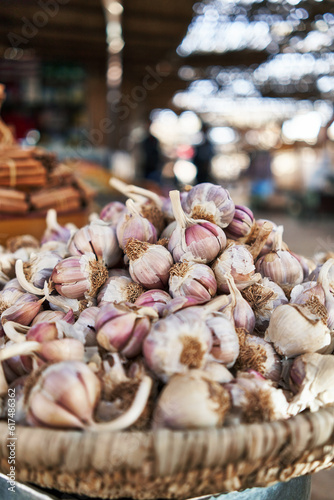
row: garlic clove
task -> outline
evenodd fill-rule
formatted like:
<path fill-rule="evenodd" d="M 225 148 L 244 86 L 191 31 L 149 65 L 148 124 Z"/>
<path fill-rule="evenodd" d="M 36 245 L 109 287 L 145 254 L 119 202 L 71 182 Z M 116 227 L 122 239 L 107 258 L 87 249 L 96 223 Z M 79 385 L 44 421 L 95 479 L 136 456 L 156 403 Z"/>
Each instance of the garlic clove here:
<path fill-rule="evenodd" d="M 58 339 L 58 331 L 55 323 L 49 322 L 39 322 L 31 327 L 26 336 L 26 340 L 30 341 L 30 340 L 38 342 L 42 342 L 47 341 Z"/>
<path fill-rule="evenodd" d="M 33 295 L 27 293 L 22 295 L 14 304 L 14 305 L 5 310 L 2 315 L 1 318 L 2 323 L 9 321 L 13 321 L 22 325 L 29 325 L 38 313 L 40 311 L 44 298 L 39 300 Z"/>
<path fill-rule="evenodd" d="M 139 307 L 151 307 L 158 312 L 159 316 L 161 317 L 165 308 L 166 304 L 168 304 L 172 299 L 168 293 L 158 289 L 151 289 L 141 294 L 136 300 L 134 304 Z"/>
<path fill-rule="evenodd" d="M 234 378 L 232 374 L 227 368 L 226 366 L 218 362 L 214 361 L 210 361 L 204 366 L 203 370 L 207 375 L 210 379 L 221 384 L 230 382 Z"/>
<path fill-rule="evenodd" d="M 46 322 L 51 323 L 59 319 L 63 319 L 65 317 L 66 313 L 61 311 L 56 311 L 48 310 L 46 311 L 42 311 L 37 314 L 31 324 L 31 326 L 33 326 L 41 322 Z"/>
<path fill-rule="evenodd" d="M 132 201 L 133 200 L 128 200 L 126 204 L 128 211 L 122 216 L 117 225 L 116 229 L 116 233 L 120 248 L 124 249 L 130 239 L 133 238 L 143 242 L 156 243 L 157 239 L 157 233 L 155 228 L 152 223 L 141 215 Z"/>
<path fill-rule="evenodd" d="M 255 226 L 255 222 L 253 212 L 247 207 L 240 205 L 236 205 L 234 214 L 233 219 L 230 223 L 225 229 L 226 237 L 233 240 L 237 240 L 245 237 L 247 242 L 247 237 L 251 237 L 251 235 Z"/>
<path fill-rule="evenodd" d="M 130 277 L 122 276 L 113 276 L 108 278 L 100 290 L 97 299 L 99 305 L 103 303 L 109 302 L 118 303 L 125 302 L 134 303 L 136 300 L 145 290 L 140 284 L 133 281 Z"/>
<path fill-rule="evenodd" d="M 31 396 L 29 403 L 29 412 L 27 415 L 27 421 L 30 425 L 35 426 L 44 425 L 48 427 L 67 428 L 84 428 L 84 424 L 75 416 L 55 402 L 50 400 L 47 396 L 41 393 L 36 393 Z"/>
<path fill-rule="evenodd" d="M 212 334 L 213 338 L 212 347 L 210 352 L 213 359 L 222 363 L 229 368 L 233 366 L 239 354 L 239 340 L 234 326 L 223 313 L 216 312 L 210 315 L 208 319 L 206 319 L 206 323 Z"/>
<path fill-rule="evenodd" d="M 67 226 L 61 226 L 57 221 L 57 214 L 55 209 L 49 209 L 47 213 L 46 220 L 46 225 L 47 227 L 42 237 L 41 242 L 42 245 L 48 242 L 53 241 L 62 242 L 67 243 L 71 236 L 71 228 Z"/>
<path fill-rule="evenodd" d="M 174 375 L 163 389 L 161 393 L 155 410 L 153 419 L 155 428 L 164 427 L 177 430 L 188 429 L 196 429 L 214 427 L 220 427 L 224 421 L 224 417 L 230 406 L 230 398 L 228 392 L 219 383 L 212 381 L 205 372 L 198 370 L 192 370 L 188 373 Z"/>

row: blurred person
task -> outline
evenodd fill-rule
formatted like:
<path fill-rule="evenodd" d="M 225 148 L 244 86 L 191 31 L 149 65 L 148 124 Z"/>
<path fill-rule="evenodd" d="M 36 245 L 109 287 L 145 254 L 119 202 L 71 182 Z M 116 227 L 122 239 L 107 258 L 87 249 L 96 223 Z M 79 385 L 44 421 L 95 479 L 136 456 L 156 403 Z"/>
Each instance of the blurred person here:
<path fill-rule="evenodd" d="M 208 137 L 209 126 L 203 122 L 202 127 L 203 139 L 201 143 L 197 147 L 196 145 L 195 154 L 193 158 L 193 162 L 197 168 L 197 174 L 196 179 L 197 183 L 210 182 L 211 180 L 210 172 L 211 168 L 211 161 L 214 155 L 214 148 L 211 142 Z"/>
<path fill-rule="evenodd" d="M 146 132 L 145 136 L 139 145 L 140 147 L 140 165 L 142 174 L 145 180 L 154 182 L 160 184 L 161 180 L 163 161 L 162 163 L 162 158 L 159 141 L 150 131 L 151 122 L 147 120 L 146 127 Z"/>

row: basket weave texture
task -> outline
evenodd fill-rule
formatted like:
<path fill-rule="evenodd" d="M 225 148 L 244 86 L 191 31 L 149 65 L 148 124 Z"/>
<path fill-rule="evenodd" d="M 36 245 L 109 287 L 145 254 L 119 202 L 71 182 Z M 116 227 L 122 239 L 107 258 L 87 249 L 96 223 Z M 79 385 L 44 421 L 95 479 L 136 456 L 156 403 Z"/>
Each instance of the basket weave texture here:
<path fill-rule="evenodd" d="M 16 481 L 36 483 L 42 487 L 53 488 L 66 492 L 105 498 L 129 497 L 139 499 L 175 498 L 179 499 L 243 489 L 258 486 L 266 486 L 334 466 L 334 406 L 329 406 L 314 413 L 305 412 L 288 420 L 261 424 L 240 425 L 218 429 L 185 432 L 164 430 L 145 432 L 96 432 L 64 431 L 16 426 Z M 5 474 L 9 473 L 7 423 L 0 422 L 0 470 Z"/>

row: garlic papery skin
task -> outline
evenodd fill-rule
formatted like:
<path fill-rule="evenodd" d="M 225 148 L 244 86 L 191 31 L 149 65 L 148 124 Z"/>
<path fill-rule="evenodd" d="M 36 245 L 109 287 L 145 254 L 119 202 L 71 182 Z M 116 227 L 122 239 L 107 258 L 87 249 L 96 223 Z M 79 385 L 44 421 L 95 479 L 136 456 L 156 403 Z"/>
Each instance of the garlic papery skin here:
<path fill-rule="evenodd" d="M 23 271 L 28 282 L 32 283 L 35 287 L 39 288 L 43 288 L 45 281 L 48 281 L 52 273 L 54 268 L 62 259 L 56 252 L 41 252 L 43 253 L 32 254 L 29 261 L 23 263 Z"/>
<path fill-rule="evenodd" d="M 225 365 L 229 368 L 233 366 L 239 354 L 239 340 L 233 323 L 221 312 L 217 312 L 210 314 L 206 320 L 206 324 L 212 335 L 212 347 L 210 353 L 213 359 Z"/>
<path fill-rule="evenodd" d="M 24 292 L 16 288 L 6 288 L 1 291 L 0 292 L 0 317 L 4 311 L 15 304 L 15 303 L 24 293 Z"/>
<path fill-rule="evenodd" d="M 173 264 L 173 259 L 169 251 L 164 246 L 151 244 L 130 238 L 125 248 L 126 255 L 129 259 L 129 269 L 130 275 L 134 281 L 140 284 L 147 289 L 164 289 L 168 282 L 170 269 Z"/>
<path fill-rule="evenodd" d="M 223 386 L 229 391 L 232 402 L 232 408 L 231 413 L 227 417 L 228 423 L 244 423 L 269 422 L 288 418 L 288 402 L 282 390 L 274 387 L 271 381 L 265 379 L 256 372 L 252 371 L 250 372 L 239 372 L 234 380 Z"/>
<path fill-rule="evenodd" d="M 117 201 L 113 201 L 104 206 L 100 213 L 100 219 L 112 225 L 112 226 L 116 226 L 118 223 L 121 217 L 127 210 L 125 204 Z"/>
<path fill-rule="evenodd" d="M 210 361 L 204 366 L 203 370 L 211 380 L 217 382 L 221 384 L 230 382 L 234 378 L 232 374 L 225 365 L 222 364 L 216 361 Z"/>
<path fill-rule="evenodd" d="M 93 413 L 100 396 L 101 387 L 98 379 L 94 373 L 82 362 L 72 361 L 74 362 L 63 362 L 54 364 L 46 368 L 39 376 L 35 384 L 28 395 L 27 404 L 27 420 L 30 425 L 36 426 L 43 426 L 59 428 L 77 428 L 81 429 L 93 423 Z"/>
<path fill-rule="evenodd" d="M 173 207 L 174 214 L 177 224 L 169 240 L 168 249 L 173 256 L 174 261 L 178 262 L 186 260 L 205 264 L 212 262 L 225 247 L 226 243 L 226 237 L 222 229 L 217 225 L 205 220 L 198 220 L 192 219 L 186 216 L 182 209 L 180 199 L 180 193 L 177 191 L 171 191 L 170 196 Z"/>
<path fill-rule="evenodd" d="M 133 281 L 130 277 L 122 276 L 113 276 L 108 278 L 102 287 L 97 297 L 98 305 L 104 304 L 108 302 L 117 303 L 125 302 L 134 303 L 137 299 L 145 290 L 140 284 Z"/>
<path fill-rule="evenodd" d="M 161 238 L 165 238 L 165 239 L 169 240 L 172 234 L 176 228 L 177 227 L 177 223 L 175 220 L 169 224 L 162 232 L 161 234 Z"/>
<path fill-rule="evenodd" d="M 212 271 L 213 269 L 216 278 L 218 290 L 221 293 L 228 293 L 229 289 L 226 277 L 227 272 L 231 274 L 235 282 L 237 288 L 241 290 L 260 280 L 262 275 L 258 274 L 255 274 L 255 266 L 253 257 L 245 245 L 232 245 L 227 248 L 215 261 L 212 266 Z"/>
<path fill-rule="evenodd" d="M 184 296 L 179 296 L 174 298 L 167 302 L 165 306 L 162 307 L 161 314 L 164 317 L 190 307 L 196 306 L 204 303 L 207 301 L 200 301 L 198 298 L 189 296 L 188 297 Z"/>
<path fill-rule="evenodd" d="M 165 427 L 176 430 L 197 429 L 213 427 L 220 427 L 223 423 L 225 415 L 230 407 L 230 399 L 229 394 L 219 383 L 212 381 L 208 375 L 203 370 L 191 370 L 187 373 L 174 375 L 161 392 L 153 417 L 154 423 L 154 428 L 158 428 Z"/>
<path fill-rule="evenodd" d="M 239 339 L 239 355 L 234 368 L 240 371 L 254 370 L 259 373 L 264 377 L 274 382 L 278 383 L 281 377 L 282 371 L 282 366 L 281 359 L 276 352 L 272 344 L 260 337 L 246 334 L 242 329 L 237 330 Z"/>
<path fill-rule="evenodd" d="M 208 265 L 195 263 L 185 261 L 183 262 L 174 264 L 169 273 L 169 291 L 172 297 L 183 296 L 190 296 L 195 297 L 202 301 L 208 301 L 215 296 L 217 289 L 217 285 L 214 273 Z"/>
<path fill-rule="evenodd" d="M 85 346 L 94 346 L 98 345 L 96 338 L 96 332 L 95 325 L 97 316 L 100 311 L 100 307 L 88 307 L 82 311 L 79 317 L 74 325 L 74 329 L 79 332 L 83 334 L 85 339 Z"/>
<path fill-rule="evenodd" d="M 63 260 L 56 265 L 52 274 L 51 279 L 57 292 L 63 296 L 72 299 L 83 299 L 87 296 L 93 297 L 97 294 L 99 289 L 104 283 L 108 276 L 108 272 L 105 266 L 96 260 L 92 254 L 90 255 L 83 255 L 79 257 L 74 256 Z"/>
<path fill-rule="evenodd" d="M 141 215 L 132 200 L 128 200 L 126 204 L 128 212 L 124 213 L 117 225 L 116 232 L 120 248 L 124 249 L 130 239 L 133 238 L 143 242 L 156 243 L 157 239 L 157 232 L 152 223 Z"/>
<path fill-rule="evenodd" d="M 42 311 L 36 315 L 36 316 L 32 322 L 31 325 L 32 326 L 41 322 L 47 322 L 51 323 L 56 321 L 63 320 L 69 323 L 70 324 L 74 324 L 75 320 L 75 317 L 72 310 L 71 310 L 67 313 L 61 311 L 45 310 L 47 311 Z"/>
<path fill-rule="evenodd" d="M 282 250 L 282 238 L 283 228 L 281 225 L 277 230 L 275 236 L 275 240 L 272 251 L 259 258 L 256 263 L 256 270 L 261 273 L 262 277 L 267 277 L 276 283 L 284 289 L 290 288 L 302 282 L 303 280 L 303 270 L 298 260 L 287 250 Z"/>
<path fill-rule="evenodd" d="M 235 206 L 230 196 L 228 191 L 221 186 L 208 183 L 201 183 L 191 189 L 188 193 L 184 203 L 184 211 L 194 219 L 204 219 L 218 225 L 219 227 L 224 228 L 232 222 L 235 211 Z"/>
<path fill-rule="evenodd" d="M 269 234 L 265 244 L 261 250 L 259 256 L 262 256 L 272 251 L 274 242 L 275 240 L 275 234 L 278 226 L 273 222 L 266 219 L 257 219 L 256 222 L 256 226 L 259 230 L 264 224 L 269 222 L 272 226 L 272 229 L 270 234 Z"/>
<path fill-rule="evenodd" d="M 63 338 L 59 339 L 37 341 L 29 340 L 25 342 L 21 342 L 10 345 L 7 343 L 4 348 L 0 350 L 0 362 L 17 356 L 25 356 L 34 354 L 38 354 L 43 361 L 50 362 L 56 362 L 73 360 L 76 361 L 83 361 L 84 357 L 84 346 L 79 340 L 71 338 Z M 35 337 L 38 337 L 38 335 L 46 332 L 35 332 Z M 48 335 L 39 335 L 43 337 Z"/>
<path fill-rule="evenodd" d="M 94 253 L 96 260 L 103 262 L 107 267 L 111 267 L 117 264 L 120 258 L 122 253 L 117 241 L 115 229 L 107 223 L 101 220 L 96 220 L 76 231 L 69 242 L 69 251 L 71 255 L 78 255 Z"/>
<path fill-rule="evenodd" d="M 288 300 L 284 292 L 280 286 L 266 278 L 265 278 L 260 281 L 246 288 L 241 293 L 251 307 L 255 316 L 255 328 L 258 332 L 263 333 L 267 329 L 273 310 L 280 305 L 287 304 Z"/>
<path fill-rule="evenodd" d="M 325 293 L 323 289 L 322 285 L 314 281 L 307 281 L 297 285 L 291 290 L 290 299 L 291 303 L 301 304 L 305 304 L 311 299 L 316 296 L 320 302 L 320 303 L 325 304 Z"/>
<path fill-rule="evenodd" d="M 327 326 L 333 333 L 334 329 L 334 284 L 332 280 L 333 276 L 334 266 L 334 258 L 330 258 L 323 264 L 321 268 L 319 273 L 318 282 L 323 288 L 325 296 L 325 304 L 328 316 L 327 321 Z"/>
<path fill-rule="evenodd" d="M 193 368 L 203 368 L 209 359 L 209 354 L 212 344 L 212 334 L 199 313 L 193 312 L 190 318 L 181 313 L 174 314 L 159 320 L 153 325 L 143 344 L 143 352 L 146 362 L 149 367 L 163 382 L 167 382 L 171 376 L 177 373 L 184 373 Z"/>
<path fill-rule="evenodd" d="M 167 292 L 157 289 L 151 289 L 141 294 L 136 300 L 134 304 L 138 307 L 149 307 L 153 308 L 157 312 L 160 317 L 162 316 L 165 309 L 166 304 L 167 304 L 173 299 Z"/>
<path fill-rule="evenodd" d="M 56 241 L 67 243 L 71 237 L 71 233 L 75 227 L 70 225 L 62 226 L 57 222 L 57 214 L 55 209 L 51 209 L 47 211 L 46 222 L 46 229 L 43 235 L 41 241 L 42 246 L 47 242 Z"/>
<path fill-rule="evenodd" d="M 297 356 L 306 353 L 317 352 L 327 347 L 331 344 L 331 337 L 330 332 L 326 325 L 324 318 L 312 313 L 306 306 L 295 304 L 284 304 L 276 308 L 273 312 L 267 329 L 265 335 L 265 340 L 272 342 L 277 352 L 282 355 L 288 358 Z"/>
<path fill-rule="evenodd" d="M 36 296 L 26 293 L 21 296 L 13 305 L 7 309 L 2 313 L 1 318 L 2 323 L 9 321 L 13 321 L 22 325 L 28 326 L 39 312 L 45 298 L 38 300 Z"/>
<path fill-rule="evenodd" d="M 95 328 L 97 333 L 97 340 L 98 344 L 108 351 L 114 352 L 118 352 L 129 358 L 135 357 L 141 353 L 144 339 L 147 335 L 151 326 L 151 321 L 149 317 L 145 315 L 145 312 L 151 311 L 151 317 L 158 317 L 157 312 L 148 308 L 142 309 L 130 308 L 124 305 L 108 304 L 101 308 L 96 318 Z"/>
<path fill-rule="evenodd" d="M 334 357 L 331 355 L 323 355 L 315 353 L 308 353 L 295 358 L 290 369 L 290 376 L 291 384 L 295 394 L 289 405 L 289 414 L 293 416 L 307 408 L 312 412 L 318 411 L 319 408 L 334 403 Z"/>
<path fill-rule="evenodd" d="M 253 212 L 249 208 L 245 206 L 240 205 L 236 205 L 233 219 L 228 226 L 224 230 L 225 234 L 228 239 L 236 240 L 241 239 L 247 239 L 251 234 L 255 225 Z"/>

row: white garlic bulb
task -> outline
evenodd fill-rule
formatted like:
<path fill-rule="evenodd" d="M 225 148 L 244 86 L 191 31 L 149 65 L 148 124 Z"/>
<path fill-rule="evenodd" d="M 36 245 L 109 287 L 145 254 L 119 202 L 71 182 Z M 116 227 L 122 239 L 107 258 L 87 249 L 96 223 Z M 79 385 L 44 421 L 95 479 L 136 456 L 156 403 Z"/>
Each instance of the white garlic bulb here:
<path fill-rule="evenodd" d="M 275 348 L 278 353 L 289 358 L 311 352 L 318 352 L 331 344 L 331 337 L 330 332 L 326 325 L 327 319 L 311 312 L 306 306 L 295 304 L 284 304 L 276 308 L 273 312 L 267 329 L 265 335 L 265 339 L 273 343 Z"/>

